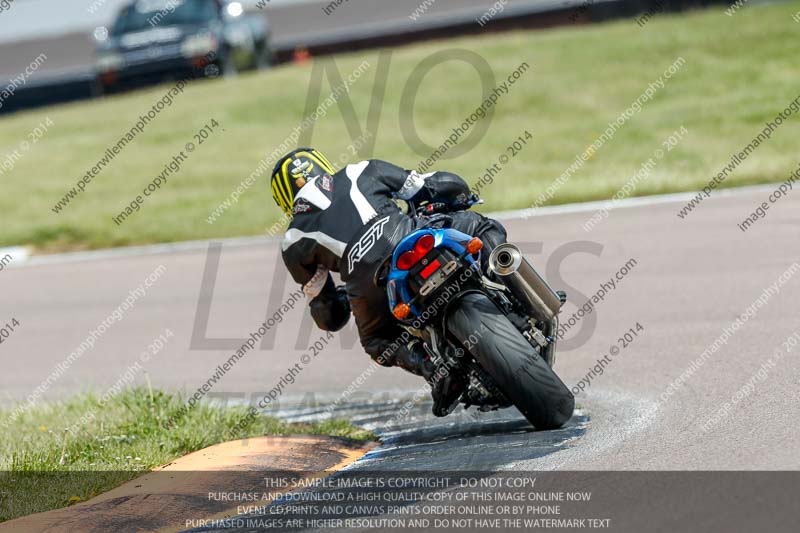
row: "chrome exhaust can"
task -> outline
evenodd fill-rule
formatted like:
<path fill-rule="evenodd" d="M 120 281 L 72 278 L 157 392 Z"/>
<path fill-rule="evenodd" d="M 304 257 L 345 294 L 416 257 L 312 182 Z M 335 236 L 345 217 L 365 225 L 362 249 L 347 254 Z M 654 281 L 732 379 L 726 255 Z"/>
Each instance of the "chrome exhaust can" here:
<path fill-rule="evenodd" d="M 533 317 L 537 320 L 550 323 L 555 320 L 562 306 L 562 302 L 556 293 L 525 258 L 520 250 L 516 245 L 509 243 L 504 243 L 494 249 L 489 258 L 489 269 L 500 277 L 515 297 L 528 307 Z"/>

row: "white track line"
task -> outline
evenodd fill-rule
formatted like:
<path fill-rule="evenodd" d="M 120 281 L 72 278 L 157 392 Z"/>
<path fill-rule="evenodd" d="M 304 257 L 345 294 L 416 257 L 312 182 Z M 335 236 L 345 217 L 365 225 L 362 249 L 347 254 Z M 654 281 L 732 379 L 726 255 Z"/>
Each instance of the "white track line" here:
<path fill-rule="evenodd" d="M 487 216 L 500 220 L 522 219 L 531 217 L 556 215 L 595 211 L 601 209 L 611 210 L 671 203 L 688 202 L 697 195 L 700 191 L 665 194 L 622 199 L 615 202 L 611 200 L 603 200 L 516 210 L 503 211 L 487 214 Z M 770 191 L 781 184 L 779 183 L 740 187 L 715 191 L 711 199 L 722 197 L 740 196 L 752 193 Z"/>
<path fill-rule="evenodd" d="M 11 261 L 8 268 L 15 264 L 21 264 L 26 262 L 28 258 L 29 254 L 27 248 L 20 246 L 15 247 L 0 248 L 0 261 L 7 256 L 11 256 Z"/>
<path fill-rule="evenodd" d="M 277 239 L 260 235 L 256 236 L 190 241 L 118 248 L 35 256 L 30 256 L 24 262 L 13 263 L 9 266 L 22 266 L 23 263 L 27 266 L 58 264 L 89 261 L 172 253 L 189 252 L 204 250 L 212 243 L 221 243 L 226 247 L 250 246 L 268 243 Z"/>
<path fill-rule="evenodd" d="M 541 457 L 516 461 L 502 466 L 499 470 L 515 471 L 524 470 L 559 471 L 566 469 L 583 470 L 595 469 L 593 461 L 598 461 L 605 456 L 618 450 L 620 446 L 646 431 L 657 422 L 661 420 L 658 416 L 661 405 L 656 401 L 636 395 L 601 390 L 577 401 L 585 406 L 590 404 L 589 412 L 594 412 L 587 424 L 586 433 L 579 437 L 578 446 L 568 446 L 554 454 L 548 454 Z"/>
<path fill-rule="evenodd" d="M 4 249 L 14 257 L 12 250 L 18 254 L 14 261 L 6 267 L 10 269 L 16 267 L 67 263 L 182 252 L 191 252 L 206 249 L 211 242 L 221 242 L 224 247 L 239 246 L 249 246 L 274 242 L 281 238 L 260 235 L 245 237 L 188 241 L 150 245 L 36 256 L 30 256 L 24 247 L 16 247 L 0 249 L 0 258 Z M 696 191 L 692 192 L 659 195 L 622 199 L 610 206 L 610 200 L 595 201 L 542 207 L 534 209 L 521 209 L 488 213 L 487 216 L 500 220 L 508 220 L 595 211 L 602 208 L 609 210 L 682 202 L 687 202 L 697 195 Z M 711 198 L 739 196 L 759 192 L 771 191 L 781 183 L 718 190 Z"/>

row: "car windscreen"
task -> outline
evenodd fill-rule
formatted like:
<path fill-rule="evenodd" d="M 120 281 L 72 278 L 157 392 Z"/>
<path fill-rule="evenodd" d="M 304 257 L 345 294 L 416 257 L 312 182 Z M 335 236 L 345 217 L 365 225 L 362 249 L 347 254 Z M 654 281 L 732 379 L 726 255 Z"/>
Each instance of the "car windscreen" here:
<path fill-rule="evenodd" d="M 121 10 L 113 26 L 111 34 L 115 35 L 171 25 L 186 25 L 207 23 L 218 16 L 218 3 L 214 0 L 139 0 Z"/>

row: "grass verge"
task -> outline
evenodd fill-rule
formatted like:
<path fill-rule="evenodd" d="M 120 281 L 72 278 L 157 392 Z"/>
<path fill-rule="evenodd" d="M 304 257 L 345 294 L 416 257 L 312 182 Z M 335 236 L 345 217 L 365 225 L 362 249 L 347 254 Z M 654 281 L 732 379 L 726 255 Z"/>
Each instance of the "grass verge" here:
<path fill-rule="evenodd" d="M 380 61 L 378 50 L 335 56 L 336 66 L 344 78 L 366 60 L 371 66 L 349 91 L 358 123 L 363 128 L 374 94 L 383 94 L 373 152 L 350 156 L 351 133 L 336 104 L 314 126 L 308 141 L 335 159 L 373 155 L 412 168 L 431 154 L 408 145 L 400 122 L 411 117 L 421 140 L 438 147 L 481 102 L 480 78 L 474 67 L 456 59 L 440 63 L 422 78 L 413 111 L 400 106 L 410 76 L 425 58 L 444 49 L 459 48 L 476 52 L 487 61 L 499 83 L 524 61 L 532 66 L 499 102 L 482 141 L 459 157 L 441 161 L 434 167 L 458 172 L 474 184 L 518 136 L 529 130 L 535 138 L 497 176 L 493 185 L 483 188 L 487 211 L 527 207 L 679 56 L 686 65 L 564 184 L 547 204 L 610 198 L 673 132 L 685 125 L 689 133 L 635 189 L 635 196 L 700 189 L 798 94 L 800 84 L 798 24 L 791 20 L 799 2 L 752 6 L 728 17 L 721 8 L 653 18 L 644 28 L 629 20 L 540 31 L 519 31 L 419 44 L 392 50 L 386 83 L 375 81 Z M 0 198 L 3 221 L 0 245 L 34 244 L 41 252 L 259 234 L 280 217 L 267 186 L 269 169 L 212 225 L 205 219 L 302 120 L 314 68 L 307 64 L 282 66 L 267 72 L 241 75 L 234 79 L 192 83 L 58 215 L 50 209 L 168 89 L 167 85 L 129 94 L 12 115 L 0 119 L 0 158 L 18 148 L 36 126 L 50 119 L 53 125 L 3 175 L 5 193 Z M 727 178 L 724 187 L 784 180 L 797 161 L 795 141 L 800 135 L 800 117 L 792 117 Z M 172 159 L 212 117 L 221 124 L 154 196 L 119 227 L 112 221 Z M 325 77 L 320 101 L 332 90 Z"/>
<path fill-rule="evenodd" d="M 0 410 L 0 420 L 9 422 L 9 426 L 0 431 L 0 522 L 84 501 L 183 455 L 227 440 L 268 435 L 309 434 L 338 436 L 361 440 L 374 439 L 374 435 L 338 419 L 315 424 L 291 424 L 267 416 L 247 417 L 247 407 L 221 407 L 199 403 L 181 418 L 180 423 L 168 429 L 164 427 L 185 402 L 179 395 L 137 388 L 124 391 L 103 404 L 98 396 L 84 393 L 62 402 L 36 405 L 13 421 L 9 420 L 10 410 Z M 64 429 L 80 422 L 89 412 L 96 415 L 70 434 Z M 240 428 L 241 421 L 249 422 Z"/>

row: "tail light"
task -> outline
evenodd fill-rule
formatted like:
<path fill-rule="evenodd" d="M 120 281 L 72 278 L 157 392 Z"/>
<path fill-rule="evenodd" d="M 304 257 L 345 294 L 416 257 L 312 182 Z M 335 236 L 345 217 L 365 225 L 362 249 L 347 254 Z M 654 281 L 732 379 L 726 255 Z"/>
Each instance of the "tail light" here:
<path fill-rule="evenodd" d="M 397 264 L 398 269 L 403 270 L 409 270 L 415 265 L 429 252 L 433 249 L 435 242 L 433 235 L 429 234 L 425 234 L 417 240 L 412 250 L 404 252 L 398 259 Z"/>
<path fill-rule="evenodd" d="M 440 259 L 435 259 L 420 272 L 420 275 L 423 280 L 427 280 L 441 265 Z"/>

